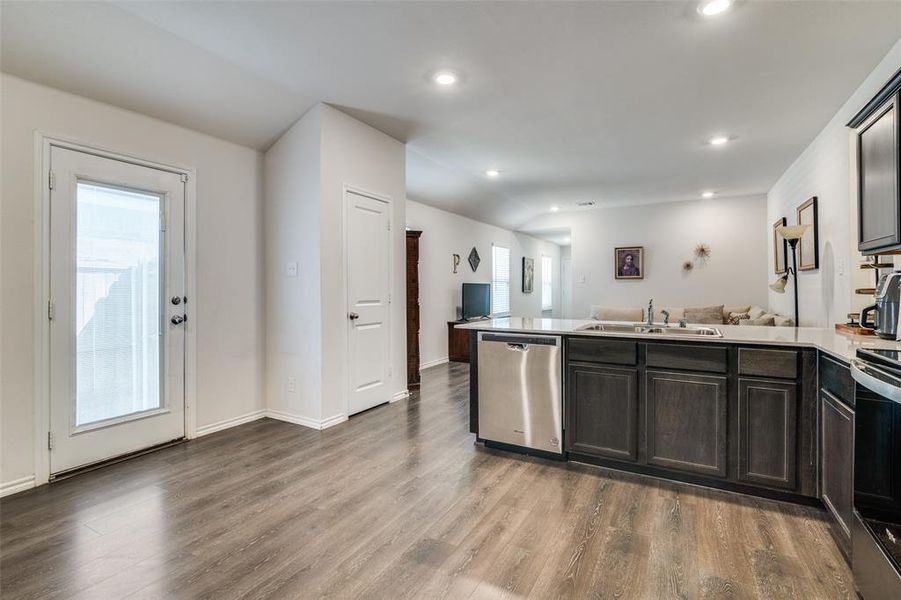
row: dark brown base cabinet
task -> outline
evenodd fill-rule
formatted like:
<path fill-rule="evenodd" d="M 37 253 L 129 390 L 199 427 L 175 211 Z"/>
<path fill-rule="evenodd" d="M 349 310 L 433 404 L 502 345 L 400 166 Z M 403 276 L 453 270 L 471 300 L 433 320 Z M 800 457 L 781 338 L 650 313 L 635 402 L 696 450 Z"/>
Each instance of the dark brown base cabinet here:
<path fill-rule="evenodd" d="M 646 391 L 647 413 L 646 422 L 647 444 L 647 460 L 649 464 L 676 470 L 724 478 L 727 474 L 727 379 L 723 376 L 692 374 L 648 370 L 646 377 Z"/>
<path fill-rule="evenodd" d="M 845 554 L 849 554 L 851 542 L 851 528 L 853 517 L 853 456 L 854 434 L 854 411 L 825 389 L 820 391 L 820 435 L 822 440 L 820 458 L 821 500 L 832 516 L 834 537 Z"/>
<path fill-rule="evenodd" d="M 638 457 L 638 372 L 636 368 L 604 367 L 595 365 L 575 364 L 568 369 L 569 397 L 581 399 L 572 405 L 573 414 L 570 447 L 571 451 L 635 462 Z"/>
<path fill-rule="evenodd" d="M 571 336 L 566 339 L 566 449 L 574 460 L 772 497 L 816 502 L 817 422 L 816 351 L 765 347 L 748 348 L 733 344 L 673 343 Z"/>
<path fill-rule="evenodd" d="M 751 483 L 794 490 L 797 482 L 797 456 L 796 451 L 798 435 L 797 383 L 791 382 L 738 378 L 738 414 L 739 480 Z"/>

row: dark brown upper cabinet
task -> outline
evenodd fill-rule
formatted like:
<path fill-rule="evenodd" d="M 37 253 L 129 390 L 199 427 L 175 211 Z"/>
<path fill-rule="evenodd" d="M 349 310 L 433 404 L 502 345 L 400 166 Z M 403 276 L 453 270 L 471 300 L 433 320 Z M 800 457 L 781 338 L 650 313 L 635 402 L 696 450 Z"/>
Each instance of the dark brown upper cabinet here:
<path fill-rule="evenodd" d="M 879 92 L 847 125 L 855 129 L 857 138 L 858 204 L 858 249 L 865 254 L 872 254 L 901 248 L 901 145 L 901 116 L 899 112 L 899 88 L 901 84 L 901 70 Z"/>

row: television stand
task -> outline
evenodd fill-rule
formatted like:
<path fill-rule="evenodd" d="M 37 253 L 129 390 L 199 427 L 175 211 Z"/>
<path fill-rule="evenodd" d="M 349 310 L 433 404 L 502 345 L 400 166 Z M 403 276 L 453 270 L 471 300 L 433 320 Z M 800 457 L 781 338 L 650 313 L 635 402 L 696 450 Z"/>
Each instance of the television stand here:
<path fill-rule="evenodd" d="M 464 329 L 457 329 L 455 325 L 471 322 L 466 320 L 447 321 L 448 331 L 448 360 L 451 362 L 458 362 L 469 363 L 470 359 L 469 342 L 470 330 Z"/>

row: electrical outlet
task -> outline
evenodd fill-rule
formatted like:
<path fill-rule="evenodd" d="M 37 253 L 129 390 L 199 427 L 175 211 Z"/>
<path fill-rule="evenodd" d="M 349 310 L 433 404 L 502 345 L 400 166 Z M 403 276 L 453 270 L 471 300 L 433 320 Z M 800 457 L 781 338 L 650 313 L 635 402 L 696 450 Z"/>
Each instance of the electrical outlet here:
<path fill-rule="evenodd" d="M 843 258 L 839 258 L 837 261 L 836 265 L 837 269 L 837 274 L 840 276 L 844 275 L 845 266 L 845 262 Z"/>
<path fill-rule="evenodd" d="M 287 381 L 287 391 L 290 393 L 295 393 L 296 391 L 296 380 L 294 376 L 288 376 Z"/>
<path fill-rule="evenodd" d="M 286 268 L 286 277 L 297 277 L 298 273 L 298 262 L 288 262 Z"/>

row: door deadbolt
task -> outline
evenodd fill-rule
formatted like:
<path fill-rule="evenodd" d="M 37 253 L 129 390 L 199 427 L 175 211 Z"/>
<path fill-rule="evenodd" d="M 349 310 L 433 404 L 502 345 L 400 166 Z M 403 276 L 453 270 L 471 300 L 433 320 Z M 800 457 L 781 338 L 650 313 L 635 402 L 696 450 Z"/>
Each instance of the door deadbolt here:
<path fill-rule="evenodd" d="M 182 303 L 182 298 L 179 296 L 173 296 L 170 300 L 171 304 L 176 306 Z"/>

